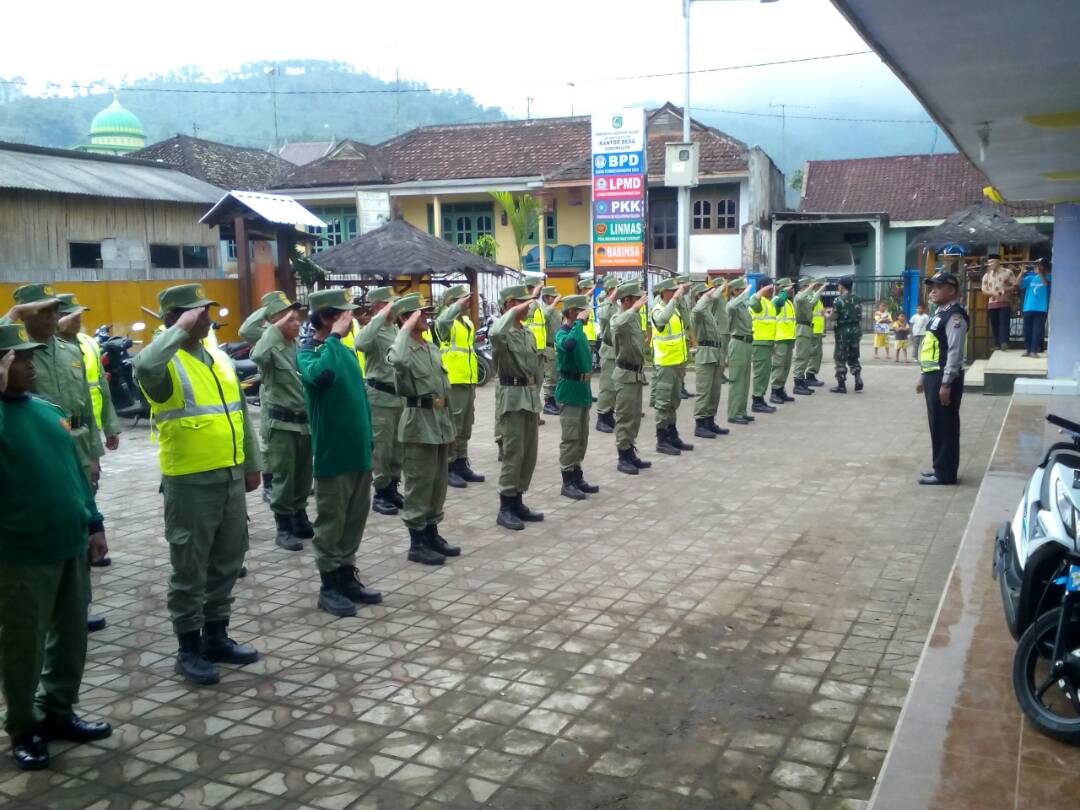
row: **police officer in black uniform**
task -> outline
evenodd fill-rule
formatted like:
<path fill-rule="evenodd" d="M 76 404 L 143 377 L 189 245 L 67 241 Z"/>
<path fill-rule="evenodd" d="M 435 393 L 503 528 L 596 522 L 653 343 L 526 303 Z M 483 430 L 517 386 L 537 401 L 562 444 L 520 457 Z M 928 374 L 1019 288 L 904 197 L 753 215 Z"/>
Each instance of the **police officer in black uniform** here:
<path fill-rule="evenodd" d="M 950 272 L 938 272 L 926 281 L 930 300 L 937 308 L 929 323 L 919 356 L 921 374 L 915 392 L 925 394 L 932 448 L 933 470 L 922 473 L 919 485 L 954 485 L 957 481 L 960 445 L 960 410 L 964 381 L 963 365 L 966 337 L 970 323 L 968 314 L 960 301 L 958 278 Z"/>

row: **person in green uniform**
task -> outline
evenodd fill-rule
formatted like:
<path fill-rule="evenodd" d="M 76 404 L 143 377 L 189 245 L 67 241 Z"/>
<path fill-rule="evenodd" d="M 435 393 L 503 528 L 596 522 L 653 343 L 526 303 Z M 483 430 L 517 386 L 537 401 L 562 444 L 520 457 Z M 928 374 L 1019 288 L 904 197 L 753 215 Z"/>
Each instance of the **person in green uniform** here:
<path fill-rule="evenodd" d="M 617 471 L 636 476 L 641 469 L 651 468 L 651 462 L 643 460 L 637 455 L 636 444 L 642 416 L 643 392 L 646 381 L 644 370 L 646 351 L 645 333 L 641 315 L 646 311 L 648 296 L 637 281 L 629 281 L 615 287 L 615 299 L 618 310 L 611 315 L 609 333 L 612 339 L 613 363 L 612 381 L 616 389 L 614 421 L 615 442 L 618 454 Z"/>
<path fill-rule="evenodd" d="M 451 387 L 440 351 L 423 336 L 429 328 L 431 309 L 418 293 L 401 297 L 394 307 L 400 329 L 389 351 L 388 360 L 395 374 L 395 384 L 403 399 L 405 407 L 399 423 L 398 436 L 404 450 L 404 503 L 403 518 L 410 535 L 408 560 L 428 565 L 442 565 L 448 557 L 460 556 L 461 548 L 449 544 L 439 533 L 438 524 L 443 520 L 449 468 L 448 455 L 455 433 L 449 407 Z"/>
<path fill-rule="evenodd" d="M 679 311 L 686 333 L 686 338 L 688 346 L 688 354 L 696 338 L 694 332 L 691 314 L 697 299 L 693 289 L 694 283 L 692 277 L 688 274 L 680 274 L 675 277 L 675 283 L 679 286 L 686 285 L 687 291 L 679 301 Z M 680 390 L 680 398 L 684 400 L 695 398 L 695 394 L 687 390 L 685 382 L 687 368 L 684 366 L 681 371 Z"/>
<path fill-rule="evenodd" d="M 250 342 L 255 337 L 251 358 L 259 368 L 262 380 L 260 392 L 266 465 L 272 476 L 271 508 L 276 522 L 276 544 L 285 550 L 296 551 L 303 549 L 303 540 L 313 538 L 314 532 L 306 511 L 307 500 L 312 488 L 312 454 L 309 422 L 297 363 L 298 339 L 302 322 L 299 303 L 291 302 L 283 291 L 273 291 L 263 295 L 262 304 L 241 326 L 240 335 Z"/>
<path fill-rule="evenodd" d="M 864 385 L 861 373 L 860 351 L 861 327 L 861 301 L 853 292 L 854 281 L 853 277 L 843 277 L 837 283 L 839 294 L 834 298 L 832 306 L 834 317 L 834 362 L 837 385 L 829 389 L 832 393 L 847 394 L 846 380 L 849 369 L 854 378 L 856 392 L 862 392 Z"/>
<path fill-rule="evenodd" d="M 785 391 L 787 379 L 790 374 L 794 347 L 797 334 L 794 304 L 791 299 L 793 283 L 790 278 L 781 278 L 776 283 L 777 294 L 771 299 L 776 320 L 776 329 L 771 358 L 770 393 L 770 402 L 780 404 L 796 401 Z"/>
<path fill-rule="evenodd" d="M 530 510 L 523 502 L 523 495 L 529 488 L 537 459 L 538 423 L 541 407 L 537 381 L 541 372 L 541 356 L 533 332 L 523 324 L 537 302 L 524 286 L 515 285 L 502 289 L 500 296 L 504 311 L 489 332 L 498 384 L 495 392 L 497 429 L 503 445 L 503 457 L 499 477 L 500 507 L 496 521 L 498 525 L 511 530 L 522 530 L 525 522 L 543 521 L 544 514 Z"/>
<path fill-rule="evenodd" d="M 261 453 L 232 361 L 220 350 L 207 348 L 203 342 L 211 327 L 209 308 L 218 304 L 206 297 L 200 284 L 192 283 L 167 288 L 157 296 L 162 320 L 168 328 L 134 357 L 135 376 L 150 403 L 158 441 L 164 500 L 164 521 L 172 568 L 167 604 L 179 645 L 175 671 L 193 684 L 215 684 L 220 677 L 214 663 L 249 664 L 259 657 L 254 647 L 234 642 L 227 634 L 235 585 L 248 547 L 248 521 L 245 494 L 260 487 Z"/>
<path fill-rule="evenodd" d="M 691 311 L 691 319 L 697 344 L 693 359 L 696 379 L 695 422 L 695 437 L 712 439 L 729 433 L 729 429 L 719 427 L 715 420 L 721 397 L 722 383 L 721 361 L 723 346 L 719 325 L 715 313 L 726 306 L 723 296 L 723 284 L 710 288 L 705 282 L 697 282 L 694 289 L 697 299 Z"/>
<path fill-rule="evenodd" d="M 727 306 L 729 298 L 728 291 L 731 279 L 722 282 L 723 290 L 715 297 L 713 313 L 716 320 L 721 342 L 718 366 L 721 384 L 727 384 L 731 381 L 726 374 L 728 361 L 729 347 L 731 340 L 731 332 L 730 317 Z"/>
<path fill-rule="evenodd" d="M 398 438 L 398 427 L 403 411 L 402 399 L 394 387 L 394 371 L 386 357 L 399 332 L 392 313 L 392 304 L 396 298 L 391 287 L 379 287 L 368 292 L 368 300 L 374 310 L 370 321 L 362 327 L 355 341 L 355 349 L 364 353 L 366 360 L 365 380 L 369 390 L 368 396 L 374 440 L 373 463 L 374 511 L 384 515 L 396 515 L 405 503 L 398 488 L 402 475 L 403 449 Z"/>
<path fill-rule="evenodd" d="M 826 384 L 816 376 L 820 370 L 823 358 L 823 344 L 826 331 L 826 307 L 820 298 L 825 286 L 825 282 L 821 282 L 812 311 L 812 341 L 809 361 L 806 376 L 807 385 L 812 388 L 822 387 Z"/>
<path fill-rule="evenodd" d="M 4 508 L 0 510 L 0 687 L 6 707 L 4 728 L 11 740 L 13 761 L 22 770 L 37 770 L 49 766 L 48 742 L 55 740 L 82 743 L 109 737 L 112 729 L 106 722 L 85 722 L 74 713 L 86 660 L 89 581 L 87 562 L 104 558 L 109 553 L 103 523 L 66 421 L 67 414 L 59 407 L 29 394 L 36 388 L 34 354 L 45 350 L 45 343 L 34 341 L 21 324 L 0 325 L 0 490 L 4 497 Z"/>
<path fill-rule="evenodd" d="M 544 331 L 546 343 L 542 350 L 543 364 L 543 381 L 542 386 L 543 404 L 543 413 L 547 415 L 558 415 L 560 410 L 555 400 L 555 388 L 558 376 L 555 361 L 555 336 L 562 323 L 562 315 L 559 307 L 562 297 L 554 286 L 544 286 L 538 307 L 544 318 Z"/>
<path fill-rule="evenodd" d="M 449 450 L 449 485 L 458 488 L 466 487 L 470 483 L 483 483 L 486 476 L 473 472 L 467 452 L 474 422 L 476 389 L 479 379 L 479 363 L 475 348 L 476 328 L 468 313 L 473 296 L 468 287 L 460 284 L 449 288 L 443 296 L 444 307 L 436 319 L 433 328 L 442 356 L 442 360 L 450 382 L 450 410 L 456 436 Z"/>
<path fill-rule="evenodd" d="M 777 409 L 765 402 L 765 394 L 767 390 L 772 370 L 772 356 L 776 333 L 776 313 L 772 303 L 775 286 L 770 284 L 763 287 L 750 298 L 749 304 L 753 327 L 753 340 L 751 352 L 752 367 L 751 410 L 756 413 L 774 413 Z"/>
<path fill-rule="evenodd" d="M 653 327 L 653 354 L 652 403 L 655 413 L 658 452 L 669 455 L 680 455 L 682 450 L 693 450 L 693 445 L 682 441 L 677 432 L 677 412 L 681 398 L 682 382 L 689 356 L 688 325 L 682 319 L 680 301 L 689 291 L 689 284 L 678 286 L 674 279 L 664 279 L 653 286 L 657 295 L 650 317 Z"/>
<path fill-rule="evenodd" d="M 793 366 L 794 372 L 794 395 L 810 395 L 814 393 L 809 379 L 811 375 L 809 370 L 816 350 L 820 355 L 820 340 L 815 340 L 814 323 L 816 308 L 820 302 L 822 292 L 824 288 L 824 282 L 816 282 L 813 278 L 803 277 L 798 280 L 802 288 L 795 296 L 794 301 L 796 324 L 796 337 Z"/>
<path fill-rule="evenodd" d="M 615 352 L 612 339 L 611 320 L 618 308 L 616 301 L 618 285 L 612 282 L 606 296 L 598 307 L 600 374 L 598 396 L 596 406 L 597 413 L 595 429 L 603 433 L 613 433 L 615 429 L 615 408 L 616 386 L 613 380 L 613 374 L 615 367 Z"/>
<path fill-rule="evenodd" d="M 750 288 L 746 279 L 741 277 L 729 282 L 727 286 L 729 299 L 726 304 L 731 334 L 731 338 L 728 348 L 728 373 L 730 380 L 727 409 L 728 423 L 748 426 L 755 418 L 746 414 L 750 387 L 751 363 L 751 346 L 753 339 L 753 320 L 749 306 Z"/>
<path fill-rule="evenodd" d="M 562 481 L 561 495 L 574 500 L 584 500 L 587 494 L 599 493 L 599 488 L 585 481 L 581 465 L 587 452 L 590 411 L 592 404 L 591 378 L 592 374 L 592 355 L 584 327 L 592 310 L 588 295 L 573 295 L 563 299 L 564 324 L 555 335 L 556 353 L 556 364 L 559 376 L 555 394 L 560 410 L 561 437 L 559 459 Z"/>
<path fill-rule="evenodd" d="M 578 294 L 586 296 L 588 300 L 588 315 L 583 327 L 589 343 L 590 353 L 594 369 L 598 369 L 598 357 L 599 333 L 594 298 L 598 289 L 601 293 L 603 289 L 603 277 L 597 281 L 591 272 L 580 275 L 578 281 Z"/>
<path fill-rule="evenodd" d="M 78 347 L 82 353 L 84 370 L 93 403 L 96 426 L 105 436 L 104 446 L 109 452 L 119 449 L 121 429 L 119 419 L 114 406 L 102 361 L 100 348 L 96 340 L 83 332 L 82 314 L 90 309 L 81 304 L 73 294 L 61 294 L 57 297 L 61 300 L 57 333 L 59 338 Z"/>
<path fill-rule="evenodd" d="M 298 361 L 311 427 L 314 456 L 314 482 L 317 513 L 313 543 L 321 583 L 317 606 L 335 616 L 355 616 L 357 603 L 376 604 L 382 602 L 382 594 L 364 585 L 357 576 L 356 555 L 365 530 L 371 502 L 373 438 L 368 394 L 354 348 L 343 340 L 352 328 L 353 312 L 357 307 L 340 287 L 312 292 L 309 296 L 309 318 L 314 334 L 301 344 Z"/>

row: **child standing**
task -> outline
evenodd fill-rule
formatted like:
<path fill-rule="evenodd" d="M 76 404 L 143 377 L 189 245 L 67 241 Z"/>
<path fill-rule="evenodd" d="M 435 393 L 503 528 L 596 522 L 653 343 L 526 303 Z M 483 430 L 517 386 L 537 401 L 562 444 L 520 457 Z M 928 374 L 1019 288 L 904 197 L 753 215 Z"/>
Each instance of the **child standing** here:
<path fill-rule="evenodd" d="M 908 362 L 908 341 L 911 333 L 911 329 L 908 323 L 905 315 L 900 313 L 892 325 L 894 340 L 895 358 L 895 362 L 900 362 L 901 353 L 904 353 L 904 363 Z"/>
<path fill-rule="evenodd" d="M 921 350 L 921 345 L 925 336 L 930 318 L 925 304 L 918 304 L 916 313 L 912 318 L 910 323 L 911 329 L 911 335 L 913 343 L 912 353 L 915 360 L 919 361 Z"/>
<path fill-rule="evenodd" d="M 887 303 L 883 300 L 878 303 L 878 308 L 874 315 L 874 359 L 878 358 L 879 349 L 884 348 L 886 361 L 890 358 L 888 341 L 889 335 L 892 330 L 892 316 L 887 312 Z"/>

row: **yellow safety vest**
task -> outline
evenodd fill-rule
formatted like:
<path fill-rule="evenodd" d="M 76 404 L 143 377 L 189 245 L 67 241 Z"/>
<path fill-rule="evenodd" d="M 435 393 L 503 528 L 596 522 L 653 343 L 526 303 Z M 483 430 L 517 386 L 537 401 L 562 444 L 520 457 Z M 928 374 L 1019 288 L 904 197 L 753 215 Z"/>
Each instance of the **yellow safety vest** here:
<path fill-rule="evenodd" d="M 649 325 L 648 316 L 648 311 L 644 306 L 640 311 L 641 318 L 641 322 L 642 330 L 647 333 Z"/>
<path fill-rule="evenodd" d="M 355 351 L 361 371 L 366 377 L 366 358 L 363 352 L 355 349 L 355 344 L 356 338 L 360 330 L 360 325 L 354 317 L 350 331 L 343 340 L 347 346 Z"/>
<path fill-rule="evenodd" d="M 814 305 L 812 313 L 812 329 L 815 336 L 825 334 L 825 308 L 820 299 Z"/>
<path fill-rule="evenodd" d="M 213 361 L 213 368 L 181 348 L 168 363 L 168 371 L 173 391 L 168 400 L 161 402 L 154 401 L 145 390 L 152 409 L 152 423 L 159 436 L 159 457 L 162 474 L 170 476 L 184 475 L 237 466 L 244 463 L 244 424 L 242 392 L 231 361 L 221 350 L 207 349 Z"/>
<path fill-rule="evenodd" d="M 777 328 L 776 311 L 770 299 L 762 298 L 758 300 L 761 306 L 759 312 L 751 310 L 753 333 L 752 337 L 754 341 L 772 341 L 776 339 Z"/>
<path fill-rule="evenodd" d="M 471 320 L 465 315 L 459 319 L 455 319 L 450 328 L 449 340 L 440 344 L 443 364 L 451 384 L 478 384 L 478 361 L 475 352 L 475 328 Z"/>
<path fill-rule="evenodd" d="M 780 309 L 773 308 L 776 315 L 776 325 L 775 340 L 794 340 L 796 337 L 796 330 L 795 309 L 793 304 L 790 300 L 786 300 Z"/>
<path fill-rule="evenodd" d="M 536 340 L 537 348 L 542 352 L 547 348 L 547 337 L 546 318 L 541 307 L 537 305 L 529 321 L 529 326 L 533 332 Z"/>
<path fill-rule="evenodd" d="M 587 337 L 590 342 L 595 342 L 598 338 L 597 326 L 595 318 L 595 310 L 590 307 L 588 319 L 584 326 L 584 331 Z"/>
<path fill-rule="evenodd" d="M 654 329 L 653 340 L 653 361 L 655 366 L 673 366 L 685 364 L 688 358 L 688 342 L 681 317 L 677 307 L 673 312 L 666 326 L 661 328 L 653 322 Z"/>
<path fill-rule="evenodd" d="M 82 353 L 85 376 L 89 387 L 97 426 L 100 430 L 102 426 L 103 400 L 103 381 L 100 374 L 100 349 L 96 340 L 86 334 L 78 333 L 77 338 Z"/>

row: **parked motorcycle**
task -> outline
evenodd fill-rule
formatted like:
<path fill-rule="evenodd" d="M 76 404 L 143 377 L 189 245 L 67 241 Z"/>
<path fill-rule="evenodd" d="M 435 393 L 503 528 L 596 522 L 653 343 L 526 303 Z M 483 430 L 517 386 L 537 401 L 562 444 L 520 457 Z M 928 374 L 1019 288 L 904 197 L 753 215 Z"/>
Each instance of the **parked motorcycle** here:
<path fill-rule="evenodd" d="M 242 391 L 250 403 L 258 404 L 261 385 L 261 375 L 255 362 L 250 359 L 251 346 L 245 342 L 232 342 L 219 345 L 219 349 L 232 359 Z"/>
<path fill-rule="evenodd" d="M 1059 427 L 1072 440 L 1053 444 L 1033 473 L 1011 522 L 1003 523 L 997 534 L 993 573 L 998 580 L 1008 629 L 1019 642 L 1014 658 L 1013 687 L 1020 706 L 1038 731 L 1066 743 L 1080 745 L 1080 547 L 1077 536 L 1080 513 L 1080 424 L 1049 414 L 1046 421 Z"/>
<path fill-rule="evenodd" d="M 127 335 L 115 336 L 111 334 L 112 324 L 104 324 L 97 329 L 94 336 L 100 346 L 103 366 L 114 408 L 119 416 L 134 419 L 136 425 L 140 419 L 150 418 L 150 406 L 134 377 L 132 358 L 130 350 L 136 341 Z M 137 322 L 132 325 L 130 333 L 141 333 L 145 328 L 145 323 Z"/>
<path fill-rule="evenodd" d="M 489 337 L 489 330 L 494 323 L 494 319 L 490 315 L 477 330 L 475 337 L 475 351 L 478 363 L 478 386 L 484 386 L 492 377 L 494 373 L 494 366 L 492 348 Z"/>

